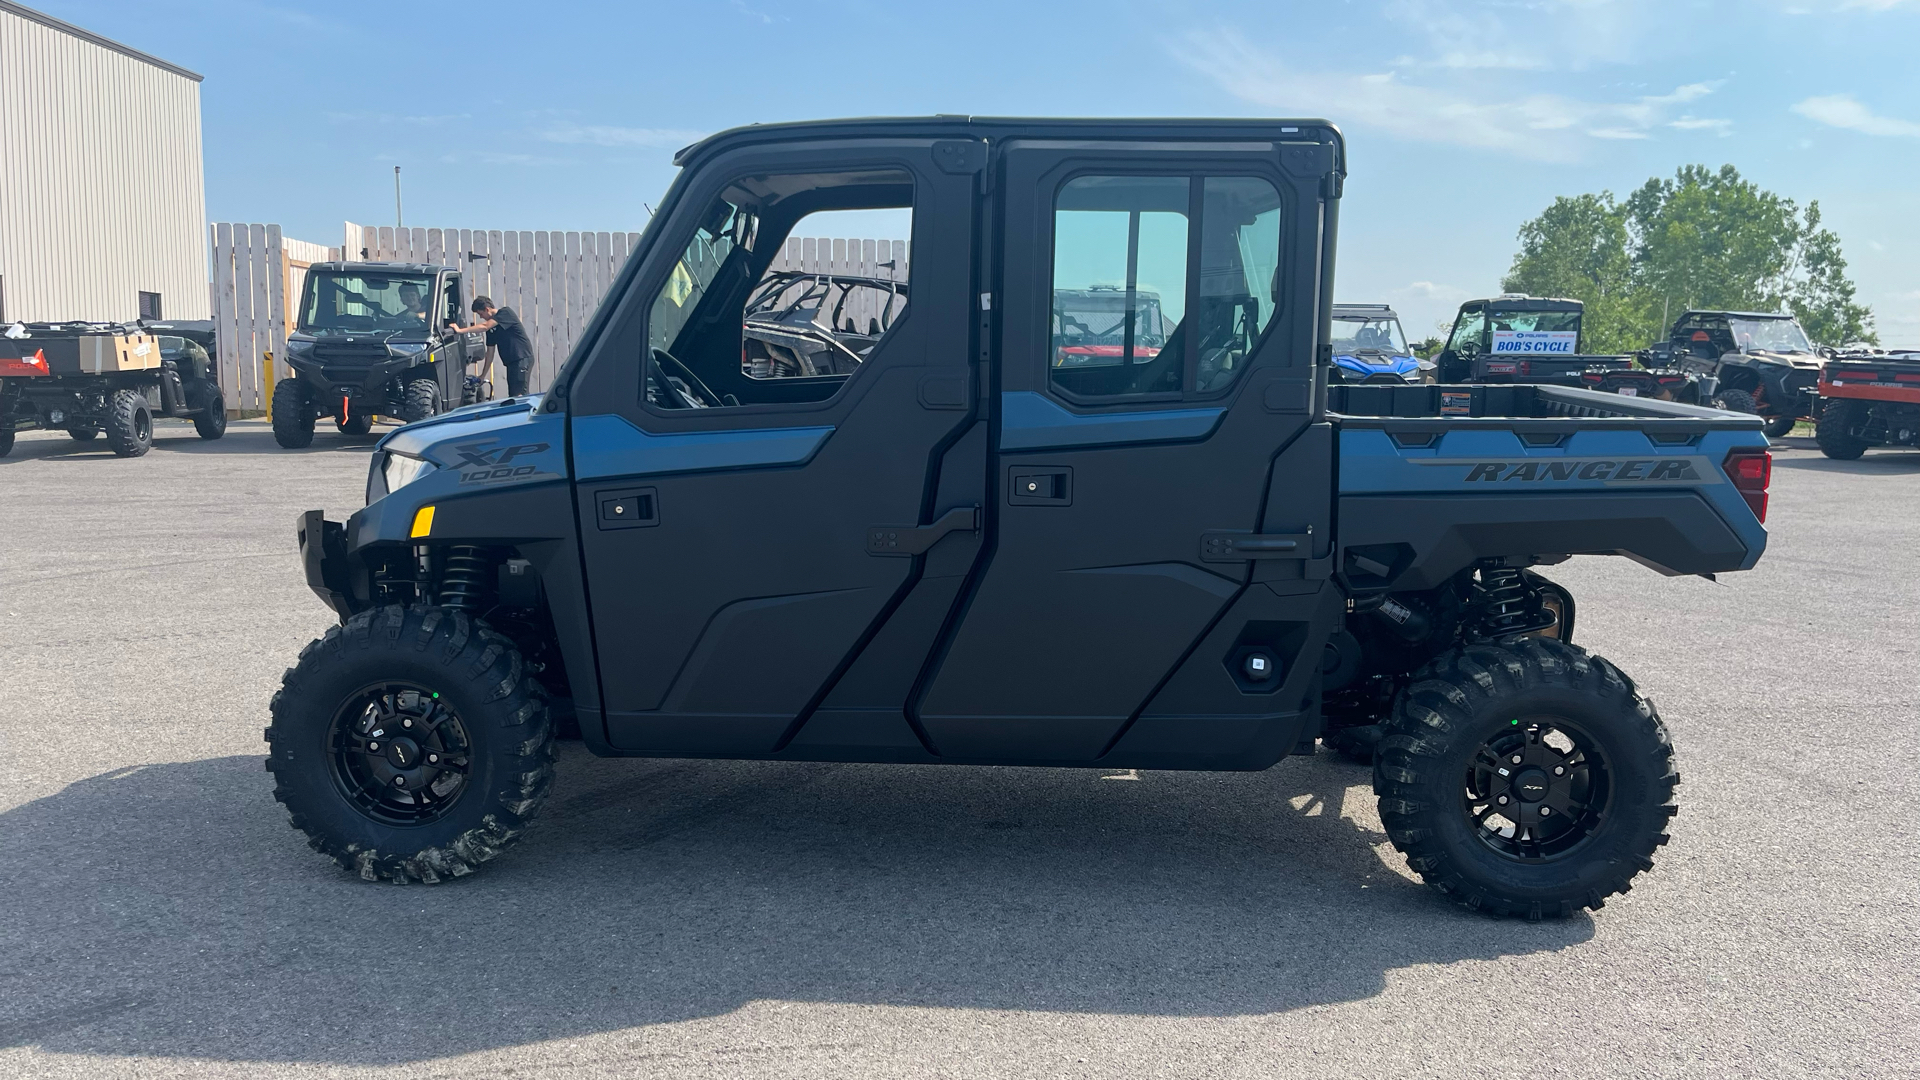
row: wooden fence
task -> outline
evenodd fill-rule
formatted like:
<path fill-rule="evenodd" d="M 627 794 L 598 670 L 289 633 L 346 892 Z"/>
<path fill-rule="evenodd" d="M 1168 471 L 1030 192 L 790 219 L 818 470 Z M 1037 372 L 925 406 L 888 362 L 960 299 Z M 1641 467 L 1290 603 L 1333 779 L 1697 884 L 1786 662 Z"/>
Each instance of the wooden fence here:
<path fill-rule="evenodd" d="M 281 358 L 287 333 L 297 322 L 296 306 L 308 264 L 339 259 L 424 263 L 461 269 L 464 285 L 463 306 L 480 294 L 517 311 L 534 344 L 536 362 L 528 377 L 532 391 L 543 390 L 568 355 L 639 240 L 638 232 L 566 232 L 373 227 L 345 224 L 345 245 L 332 248 L 284 237 L 278 224 L 217 223 L 210 227 L 213 251 L 213 309 L 219 341 L 220 373 L 230 409 L 253 413 L 264 410 L 269 390 L 261 374 L 263 357 Z M 793 237 L 775 259 L 770 269 L 907 280 L 910 248 L 904 241 Z M 879 294 L 869 290 L 858 296 L 847 314 L 863 329 L 870 318 L 885 318 Z M 504 374 L 495 367 L 496 393 L 505 393 Z"/>

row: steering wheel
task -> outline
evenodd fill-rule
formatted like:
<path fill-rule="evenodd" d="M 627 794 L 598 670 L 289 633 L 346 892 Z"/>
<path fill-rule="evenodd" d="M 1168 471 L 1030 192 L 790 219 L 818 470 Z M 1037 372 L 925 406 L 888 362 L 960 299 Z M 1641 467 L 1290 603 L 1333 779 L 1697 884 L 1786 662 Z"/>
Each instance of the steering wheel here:
<path fill-rule="evenodd" d="M 686 365 L 664 350 L 656 348 L 651 350 L 652 362 L 664 372 L 669 372 L 682 380 L 707 407 L 724 407 L 724 401 L 709 387 Z"/>

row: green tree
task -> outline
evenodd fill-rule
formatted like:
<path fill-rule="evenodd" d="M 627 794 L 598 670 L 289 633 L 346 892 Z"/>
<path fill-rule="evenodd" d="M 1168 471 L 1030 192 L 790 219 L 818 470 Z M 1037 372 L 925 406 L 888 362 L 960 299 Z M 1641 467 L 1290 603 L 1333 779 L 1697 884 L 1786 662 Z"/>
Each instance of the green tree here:
<path fill-rule="evenodd" d="M 1520 249 L 1503 284 L 1507 290 L 1575 298 L 1587 303 L 1586 334 L 1589 349 L 1620 352 L 1661 336 L 1667 320 L 1688 307 L 1795 312 L 1813 340 L 1827 344 L 1876 340 L 1870 309 L 1856 302 L 1837 235 L 1823 228 L 1817 201 L 1805 209 L 1742 178 L 1733 166 L 1688 165 L 1669 179 L 1653 178 L 1620 203 L 1609 192 L 1561 198 L 1519 230 Z"/>
<path fill-rule="evenodd" d="M 1538 217 L 1523 225 L 1518 236 L 1522 246 L 1501 286 L 1507 291 L 1581 300 L 1587 308 L 1583 319 L 1583 347 L 1591 351 L 1616 352 L 1632 349 L 1655 333 L 1641 294 L 1635 287 L 1626 209 L 1617 203 L 1610 191 L 1559 198 Z"/>

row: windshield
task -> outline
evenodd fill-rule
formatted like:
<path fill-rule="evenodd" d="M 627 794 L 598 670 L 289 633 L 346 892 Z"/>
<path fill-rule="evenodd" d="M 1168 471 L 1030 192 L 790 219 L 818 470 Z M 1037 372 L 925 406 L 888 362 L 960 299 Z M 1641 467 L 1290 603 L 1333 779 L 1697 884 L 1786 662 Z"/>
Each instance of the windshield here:
<path fill-rule="evenodd" d="M 1332 328 L 1332 347 L 1335 354 L 1353 354 L 1365 351 L 1406 355 L 1410 354 L 1398 318 L 1347 318 L 1335 317 Z"/>
<path fill-rule="evenodd" d="M 732 203 L 720 198 L 710 208 L 654 302 L 648 328 L 650 348 L 673 353 L 679 336 L 745 230 L 751 228 L 752 218 Z"/>
<path fill-rule="evenodd" d="M 1813 349 L 1808 339 L 1795 320 L 1790 318 L 1778 319 L 1757 319 L 1729 318 L 1728 323 L 1737 346 L 1741 352 L 1766 351 L 1785 353 L 1811 353 Z"/>
<path fill-rule="evenodd" d="M 1107 366 L 1120 364 L 1125 342 L 1127 295 L 1123 289 L 1098 287 L 1085 290 L 1056 289 L 1053 294 L 1054 339 L 1056 347 L 1054 366 Z M 1134 363 L 1143 363 L 1157 356 L 1170 331 L 1158 292 L 1141 289 L 1134 292 Z"/>
<path fill-rule="evenodd" d="M 300 330 L 339 330 L 368 332 L 428 330 L 434 280 L 428 275 L 310 272 L 307 276 L 299 317 Z"/>
<path fill-rule="evenodd" d="M 1501 311 L 1496 309 L 1490 312 L 1491 329 L 1495 331 L 1544 332 L 1577 332 L 1580 328 L 1582 313 L 1578 311 Z"/>

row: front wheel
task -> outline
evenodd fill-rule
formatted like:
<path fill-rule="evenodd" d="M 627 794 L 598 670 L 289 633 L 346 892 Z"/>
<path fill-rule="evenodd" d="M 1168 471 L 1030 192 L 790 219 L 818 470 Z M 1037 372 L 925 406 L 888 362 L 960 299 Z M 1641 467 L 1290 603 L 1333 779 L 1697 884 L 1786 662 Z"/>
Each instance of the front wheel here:
<path fill-rule="evenodd" d="M 1610 663 L 1569 644 L 1538 638 L 1508 644 L 1468 645 L 1434 659 L 1397 698 L 1375 758 L 1375 786 L 1382 820 L 1394 845 L 1427 883 L 1467 907 L 1497 915 L 1563 917 L 1630 889 L 1632 878 L 1652 867 L 1652 853 L 1667 842 L 1677 776 L 1671 742 L 1652 704 Z"/>
<path fill-rule="evenodd" d="M 467 874 L 514 844 L 548 793 L 553 771 L 552 733 L 545 697 L 510 640 L 461 612 L 437 607 L 392 605 L 360 613 L 308 645 L 272 700 L 267 769 L 274 774 L 275 794 L 314 849 L 365 879 L 434 882 Z"/>
<path fill-rule="evenodd" d="M 434 379 L 420 378 L 406 383 L 402 407 L 403 419 L 410 423 L 429 418 L 440 412 L 441 395 L 438 383 Z"/>
<path fill-rule="evenodd" d="M 303 383 L 296 379 L 285 379 L 274 384 L 271 401 L 272 429 L 275 440 L 283 448 L 295 449 L 309 446 L 313 438 L 316 418 L 313 412 L 313 404 Z"/>
<path fill-rule="evenodd" d="M 202 440 L 217 440 L 225 434 L 228 424 L 227 412 L 223 393 L 218 386 L 211 386 L 207 402 L 199 414 L 194 415 L 193 422 L 196 432 Z"/>

